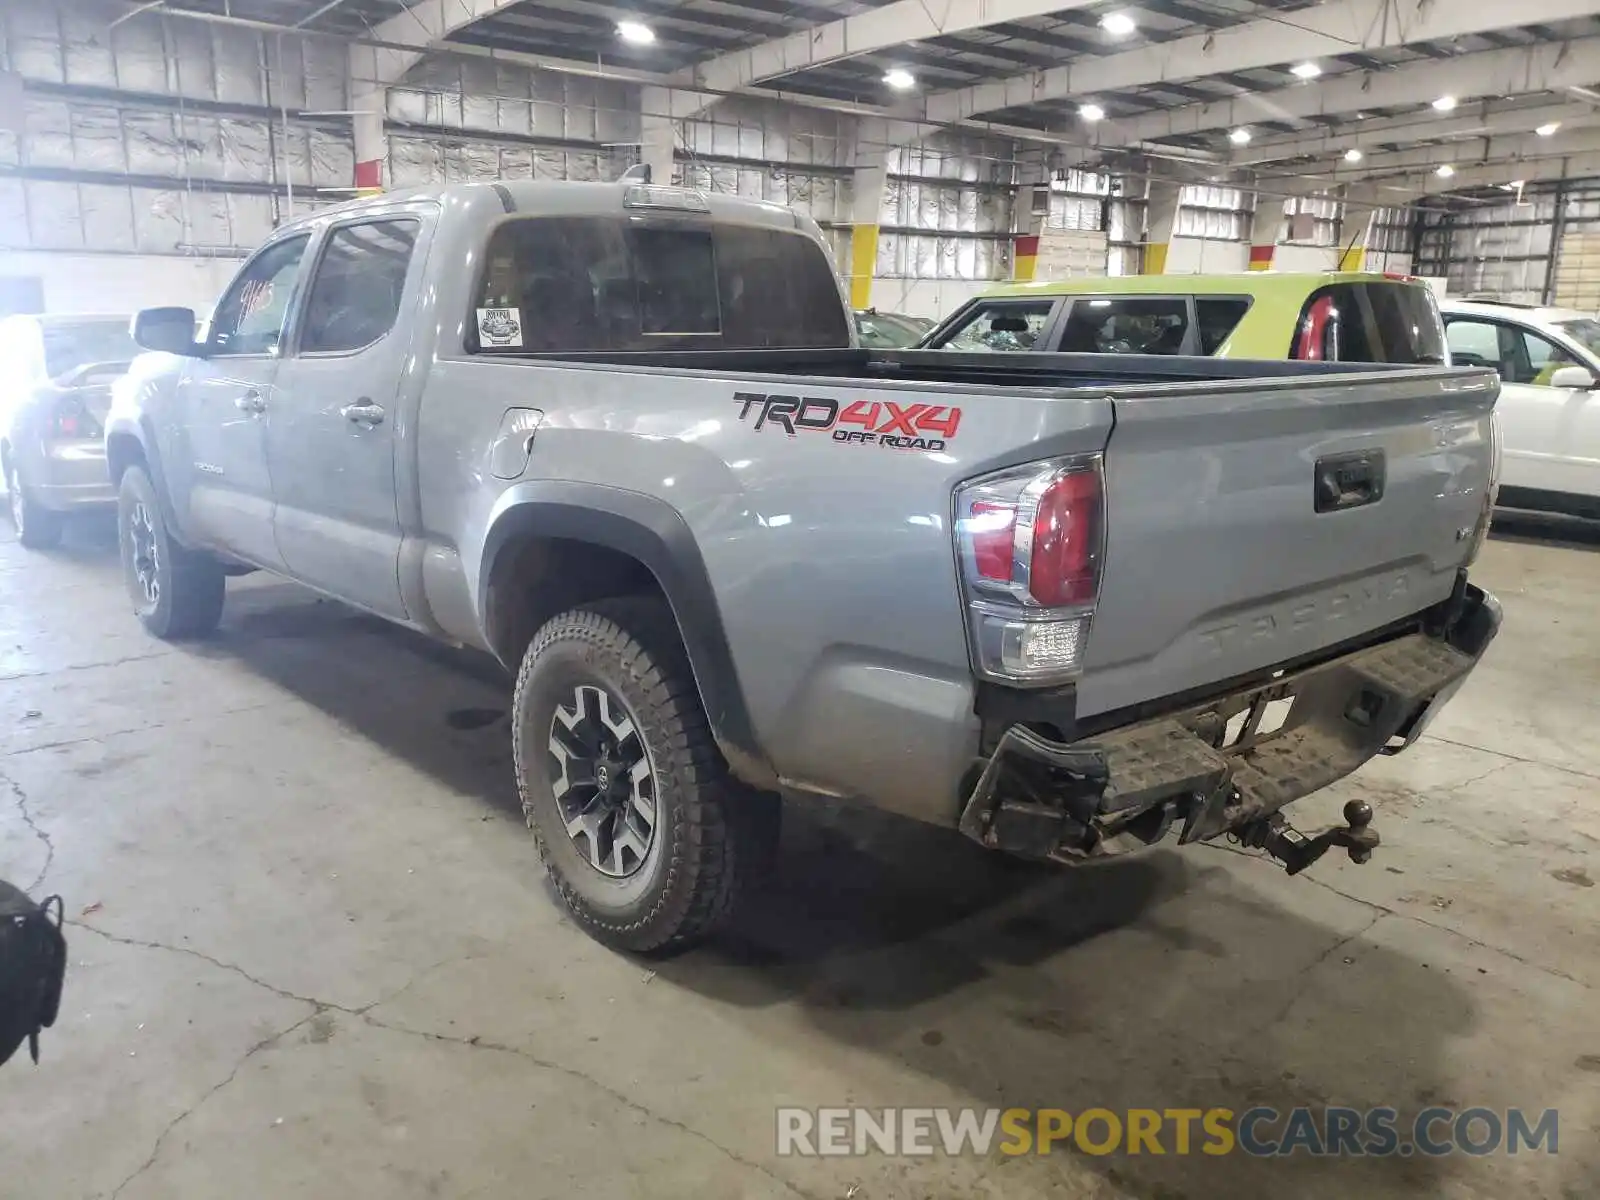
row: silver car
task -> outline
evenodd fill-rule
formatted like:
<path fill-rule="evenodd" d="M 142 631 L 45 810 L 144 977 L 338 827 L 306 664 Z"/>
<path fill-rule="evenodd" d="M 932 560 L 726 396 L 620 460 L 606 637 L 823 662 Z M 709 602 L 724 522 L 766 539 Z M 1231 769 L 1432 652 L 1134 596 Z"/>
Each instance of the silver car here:
<path fill-rule="evenodd" d="M 9 497 L 9 511 L 20 542 L 31 548 L 48 547 L 58 542 L 67 513 L 114 506 L 117 498 L 106 469 L 102 428 L 110 402 L 110 386 L 139 351 L 129 336 L 129 317 L 111 315 L 23 315 L 0 319 L 0 469 Z"/>

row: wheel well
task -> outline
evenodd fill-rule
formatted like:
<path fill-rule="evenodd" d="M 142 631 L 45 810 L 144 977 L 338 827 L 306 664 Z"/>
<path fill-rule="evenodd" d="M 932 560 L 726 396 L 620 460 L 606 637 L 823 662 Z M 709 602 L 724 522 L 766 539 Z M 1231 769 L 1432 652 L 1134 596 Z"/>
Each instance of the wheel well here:
<path fill-rule="evenodd" d="M 128 433 L 113 433 L 107 440 L 106 452 L 108 472 L 113 485 L 120 484 L 121 477 L 130 466 L 146 463 L 143 447 L 136 436 Z"/>
<path fill-rule="evenodd" d="M 629 555 L 598 544 L 563 538 L 528 536 L 504 547 L 496 558 L 488 581 L 485 602 L 485 630 L 491 649 L 510 669 L 515 670 L 537 630 L 553 616 L 580 605 L 606 598 L 629 595 L 655 596 L 666 602 L 666 595 L 654 574 L 643 563 Z"/>

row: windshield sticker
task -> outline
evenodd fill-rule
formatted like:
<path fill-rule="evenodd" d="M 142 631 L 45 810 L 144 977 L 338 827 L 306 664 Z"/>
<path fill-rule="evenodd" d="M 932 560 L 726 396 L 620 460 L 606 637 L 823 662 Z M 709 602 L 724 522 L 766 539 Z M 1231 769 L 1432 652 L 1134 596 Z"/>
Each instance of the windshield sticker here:
<path fill-rule="evenodd" d="M 518 310 L 509 308 L 477 308 L 478 329 L 481 346 L 499 348 L 524 346 Z"/>
<path fill-rule="evenodd" d="M 828 398 L 789 395 L 736 392 L 733 400 L 740 405 L 740 421 L 751 421 L 756 432 L 774 426 L 792 438 L 803 432 L 829 432 L 833 441 L 849 444 L 876 445 L 893 449 L 936 452 L 944 450 L 959 428 L 962 412 L 960 407 L 920 403 L 902 405 L 892 402 L 856 401 L 842 407 L 838 401 Z"/>

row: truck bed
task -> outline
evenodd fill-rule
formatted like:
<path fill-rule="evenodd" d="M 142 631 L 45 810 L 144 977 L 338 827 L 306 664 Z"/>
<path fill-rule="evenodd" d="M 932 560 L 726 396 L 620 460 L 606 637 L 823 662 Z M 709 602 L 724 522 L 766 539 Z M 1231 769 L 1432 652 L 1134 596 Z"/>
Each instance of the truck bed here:
<path fill-rule="evenodd" d="M 822 349 L 765 351 L 661 351 L 650 353 L 515 355 L 496 353 L 495 360 L 558 362 L 659 371 L 713 372 L 843 379 L 939 383 L 1055 389 L 1097 388 L 1126 385 L 1314 379 L 1321 381 L 1331 376 L 1428 374 L 1437 376 L 1441 368 L 1399 364 L 1363 364 L 1276 360 L 1233 360 L 1213 357 L 1047 353 L 958 353 L 941 350 Z"/>

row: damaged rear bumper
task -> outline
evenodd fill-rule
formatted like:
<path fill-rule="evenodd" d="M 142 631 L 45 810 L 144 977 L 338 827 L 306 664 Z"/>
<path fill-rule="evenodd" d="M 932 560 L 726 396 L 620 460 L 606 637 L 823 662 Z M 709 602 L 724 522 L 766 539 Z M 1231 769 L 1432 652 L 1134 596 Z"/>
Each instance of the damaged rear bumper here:
<path fill-rule="evenodd" d="M 985 846 L 1029 857 L 1071 860 L 1114 854 L 1156 843 L 1176 828 L 1183 843 L 1282 824 L 1280 808 L 1347 775 L 1379 753 L 1396 753 L 1415 741 L 1468 675 L 1498 631 L 1502 611 L 1493 596 L 1465 582 L 1464 574 L 1450 600 L 1429 613 L 1423 626 L 1313 666 L 1073 743 L 1052 739 L 1020 720 L 1005 729 L 964 806 L 959 828 Z"/>

